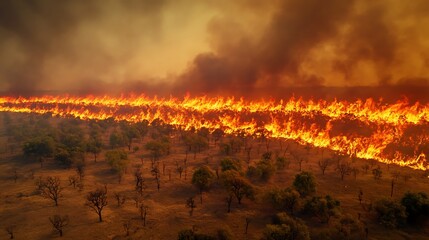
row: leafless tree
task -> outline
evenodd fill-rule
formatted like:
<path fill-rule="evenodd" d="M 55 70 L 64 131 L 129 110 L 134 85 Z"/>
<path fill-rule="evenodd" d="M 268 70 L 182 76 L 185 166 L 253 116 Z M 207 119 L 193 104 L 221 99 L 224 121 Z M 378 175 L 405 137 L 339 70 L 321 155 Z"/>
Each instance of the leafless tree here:
<path fill-rule="evenodd" d="M 140 208 L 139 207 L 143 202 L 143 200 L 141 196 L 139 195 L 135 195 L 133 198 L 133 199 L 135 203 L 136 208 Z"/>
<path fill-rule="evenodd" d="M 166 165 L 164 161 L 162 164 L 163 172 L 164 177 L 165 175 L 165 173 Z"/>
<path fill-rule="evenodd" d="M 69 221 L 69 219 L 67 215 L 66 216 L 54 215 L 53 217 L 49 217 L 49 221 L 50 221 L 54 229 L 59 233 L 60 237 L 63 236 L 63 228 L 68 225 Z"/>
<path fill-rule="evenodd" d="M 328 158 L 327 158 L 320 160 L 318 163 L 318 164 L 322 172 L 322 175 L 324 175 L 326 170 L 331 163 L 331 160 Z"/>
<path fill-rule="evenodd" d="M 363 196 L 363 192 L 362 189 L 360 189 L 358 195 L 358 199 L 360 204 L 362 205 Z"/>
<path fill-rule="evenodd" d="M 146 223 L 147 215 L 149 207 L 147 205 L 141 204 L 139 208 L 140 214 L 141 219 L 143 220 L 143 226 L 146 226 Z"/>
<path fill-rule="evenodd" d="M 86 197 L 87 203 L 86 201 L 86 206 L 90 207 L 92 209 L 98 214 L 99 218 L 99 222 L 102 222 L 102 211 L 107 204 L 108 204 L 107 197 L 107 188 L 100 188 L 96 190 L 88 193 Z"/>
<path fill-rule="evenodd" d="M 251 223 L 251 219 L 248 217 L 245 218 L 246 223 L 245 228 L 245 234 L 249 233 L 248 232 L 248 228 L 250 223 Z"/>
<path fill-rule="evenodd" d="M 302 155 L 297 152 L 291 152 L 291 154 L 296 161 L 298 162 L 299 166 L 299 171 L 302 171 L 302 164 L 305 160 L 305 159 Z"/>
<path fill-rule="evenodd" d="M 246 145 L 245 150 L 247 157 L 247 163 L 249 166 L 251 159 L 251 155 L 252 145 L 248 146 L 247 147 Z"/>
<path fill-rule="evenodd" d="M 116 192 L 115 191 L 114 196 L 117 201 L 117 206 L 119 207 L 124 204 L 126 200 L 126 196 L 118 192 Z"/>
<path fill-rule="evenodd" d="M 375 180 L 377 180 L 381 179 L 382 175 L 382 172 L 380 166 L 377 166 L 379 167 L 373 169 L 372 172 Z"/>
<path fill-rule="evenodd" d="M 182 166 L 178 165 L 177 161 L 176 164 L 176 170 L 179 174 L 180 179 L 181 179 L 183 171 L 184 171 L 184 168 Z"/>
<path fill-rule="evenodd" d="M 138 169 L 134 172 L 135 182 L 135 188 L 137 192 L 141 195 L 142 195 L 144 190 L 146 187 L 142 173 L 140 169 Z"/>
<path fill-rule="evenodd" d="M 85 174 L 85 164 L 81 162 L 82 163 L 78 163 L 76 166 L 76 171 L 79 177 L 79 179 L 81 182 Z"/>
<path fill-rule="evenodd" d="M 401 175 L 399 171 L 393 171 L 391 174 L 392 178 L 396 181 L 398 180 Z"/>
<path fill-rule="evenodd" d="M 55 203 L 55 206 L 58 206 L 58 201 L 61 196 L 62 187 L 61 186 L 60 179 L 57 177 L 52 177 L 48 176 L 44 181 L 41 177 L 36 183 L 39 191 L 40 190 L 41 191 L 41 195 L 46 198 L 52 199 Z"/>
<path fill-rule="evenodd" d="M 377 163 L 377 161 L 375 160 L 369 160 L 369 164 L 370 168 L 374 168 L 374 167 Z"/>
<path fill-rule="evenodd" d="M 227 212 L 230 213 L 231 211 L 231 207 L 233 198 L 233 194 L 231 193 L 229 193 L 225 200 L 226 200 L 227 206 Z"/>
<path fill-rule="evenodd" d="M 412 176 L 409 174 L 403 174 L 402 177 L 404 182 L 406 182 L 410 179 L 411 179 Z"/>
<path fill-rule="evenodd" d="M 72 188 L 76 188 L 76 187 L 79 181 L 78 177 L 74 175 L 70 176 L 69 177 L 69 185 L 72 186 L 74 187 Z"/>
<path fill-rule="evenodd" d="M 349 162 L 345 161 L 340 161 L 337 166 L 337 170 L 340 174 L 341 178 L 341 180 L 344 180 L 344 176 L 347 175 L 349 175 L 351 172 L 351 167 Z"/>
<path fill-rule="evenodd" d="M 9 234 L 10 238 L 10 239 L 14 239 L 14 234 L 16 226 L 14 225 L 9 225 L 11 226 L 7 226 L 5 229 L 8 234 Z"/>
<path fill-rule="evenodd" d="M 128 238 L 130 231 L 132 225 L 130 220 L 126 221 L 123 223 L 123 225 L 124 229 L 126 233 L 126 235 Z"/>
<path fill-rule="evenodd" d="M 362 167 L 362 168 L 365 172 L 365 174 L 367 174 L 369 169 L 370 169 L 370 165 L 368 164 L 364 164 Z"/>
<path fill-rule="evenodd" d="M 186 206 L 190 209 L 189 213 L 191 217 L 193 214 L 194 207 L 195 209 L 196 207 L 195 201 L 193 197 L 191 197 L 187 199 Z"/>
<path fill-rule="evenodd" d="M 158 167 L 157 166 L 153 168 L 151 172 L 155 179 L 157 184 L 157 188 L 159 192 L 160 188 L 160 171 Z"/>
<path fill-rule="evenodd" d="M 357 176 L 359 173 L 359 169 L 356 167 L 351 167 L 351 170 L 350 170 L 353 175 L 355 180 L 356 180 Z"/>
<path fill-rule="evenodd" d="M 13 177 L 14 181 L 14 183 L 16 183 L 18 179 L 18 172 L 15 168 L 13 172 L 14 173 Z"/>

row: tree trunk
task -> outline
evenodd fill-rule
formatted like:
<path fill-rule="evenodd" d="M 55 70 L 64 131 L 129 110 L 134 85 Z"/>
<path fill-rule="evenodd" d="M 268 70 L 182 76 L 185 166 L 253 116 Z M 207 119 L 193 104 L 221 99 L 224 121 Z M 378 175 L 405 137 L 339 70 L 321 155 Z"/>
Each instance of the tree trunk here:
<path fill-rule="evenodd" d="M 231 211 L 232 197 L 233 196 L 228 196 L 227 201 L 228 208 L 227 211 L 229 214 Z"/>
<path fill-rule="evenodd" d="M 59 229 L 60 238 L 61 237 L 63 236 L 63 232 L 62 229 Z"/>
<path fill-rule="evenodd" d="M 101 210 L 98 214 L 99 218 L 99 222 L 102 222 L 102 219 Z"/>

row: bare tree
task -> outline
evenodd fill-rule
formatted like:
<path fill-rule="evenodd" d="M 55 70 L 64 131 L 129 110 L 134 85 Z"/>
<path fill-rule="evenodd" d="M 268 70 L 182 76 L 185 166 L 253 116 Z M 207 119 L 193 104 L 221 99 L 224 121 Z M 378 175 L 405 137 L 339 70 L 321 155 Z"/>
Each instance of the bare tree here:
<path fill-rule="evenodd" d="M 362 168 L 365 172 L 365 174 L 367 174 L 369 169 L 370 169 L 370 165 L 368 164 L 364 164 L 362 167 Z"/>
<path fill-rule="evenodd" d="M 409 174 L 404 174 L 403 176 L 402 174 L 403 181 L 406 182 L 413 177 Z"/>
<path fill-rule="evenodd" d="M 79 181 L 78 177 L 74 175 L 70 176 L 69 177 L 69 185 L 72 186 L 74 187 L 72 188 L 76 188 L 76 187 Z"/>
<path fill-rule="evenodd" d="M 399 171 L 393 171 L 391 174 L 392 178 L 396 181 L 398 180 L 401 175 Z"/>
<path fill-rule="evenodd" d="M 381 179 L 382 175 L 382 171 L 379 165 L 378 167 L 373 169 L 372 172 L 375 180 L 377 180 Z"/>
<path fill-rule="evenodd" d="M 69 223 L 69 219 L 67 215 L 65 216 L 55 215 L 51 218 L 52 217 L 49 217 L 49 221 L 50 221 L 54 229 L 59 233 L 60 237 L 63 236 L 63 228 Z"/>
<path fill-rule="evenodd" d="M 11 226 L 7 226 L 5 229 L 8 234 L 9 234 L 10 238 L 10 239 L 14 239 L 14 234 L 16 226 L 14 225 L 9 225 Z"/>
<path fill-rule="evenodd" d="M 126 221 L 123 223 L 123 225 L 124 229 L 126 233 L 126 235 L 128 238 L 130 231 L 132 225 L 130 220 Z"/>
<path fill-rule="evenodd" d="M 247 159 L 247 164 L 250 165 L 251 158 L 251 154 L 252 146 L 250 145 L 251 146 L 247 146 L 246 145 L 245 150 L 246 153 L 247 157 L 246 161 Z"/>
<path fill-rule="evenodd" d="M 180 179 L 181 179 L 183 171 L 184 171 L 184 168 L 181 166 L 176 162 L 176 170 L 179 174 Z"/>
<path fill-rule="evenodd" d="M 159 192 L 160 188 L 160 174 L 161 176 L 159 168 L 156 165 L 152 170 L 151 172 L 155 179 L 157 184 L 157 189 Z"/>
<path fill-rule="evenodd" d="M 126 199 L 126 197 L 122 194 L 118 192 L 116 192 L 115 191 L 114 196 L 117 201 L 117 206 L 119 207 L 125 203 Z"/>
<path fill-rule="evenodd" d="M 62 186 L 61 188 L 60 179 L 57 177 L 52 177 L 48 176 L 45 181 L 41 178 L 35 183 L 38 185 L 38 189 L 41 191 L 41 195 L 46 198 L 52 199 L 55 203 L 55 206 L 58 206 L 58 200 L 61 196 Z"/>
<path fill-rule="evenodd" d="M 133 198 L 133 199 L 135 203 L 136 208 L 140 208 L 139 207 L 143 202 L 143 200 L 141 196 L 139 195 L 135 195 Z"/>
<path fill-rule="evenodd" d="M 233 194 L 231 193 L 229 193 L 225 200 L 226 200 L 227 204 L 227 212 L 230 213 L 231 211 L 231 207 L 233 198 Z"/>
<path fill-rule="evenodd" d="M 245 228 L 245 234 L 249 233 L 248 232 L 248 228 L 251 221 L 252 220 L 248 217 L 245 218 L 246 223 Z"/>
<path fill-rule="evenodd" d="M 303 163 L 305 159 L 300 153 L 296 152 L 291 152 L 291 154 L 296 161 L 298 162 L 299 166 L 299 171 L 302 171 L 302 163 Z"/>
<path fill-rule="evenodd" d="M 318 164 L 322 172 L 322 175 L 324 175 L 327 168 L 331 163 L 331 160 L 328 158 L 327 158 L 320 160 L 318 163 Z"/>
<path fill-rule="evenodd" d="M 92 209 L 98 214 L 99 218 L 99 222 L 102 222 L 102 211 L 104 207 L 108 205 L 107 196 L 107 188 L 100 188 L 96 190 L 88 193 L 86 197 L 87 203 L 86 201 L 86 206 L 90 207 Z"/>
<path fill-rule="evenodd" d="M 141 204 L 139 208 L 140 214 L 141 219 L 143 220 L 143 226 L 146 226 L 146 223 L 147 215 L 149 207 L 147 205 Z"/>
<path fill-rule="evenodd" d="M 189 209 L 190 207 L 190 209 L 189 213 L 191 217 L 193 214 L 194 207 L 195 209 L 196 207 L 195 201 L 193 197 L 191 197 L 187 199 L 186 205 Z"/>
<path fill-rule="evenodd" d="M 85 174 L 85 164 L 82 162 L 81 162 L 77 164 L 76 167 L 76 173 L 78 174 L 80 182 L 81 181 L 82 181 Z"/>
<path fill-rule="evenodd" d="M 340 174 L 341 178 L 341 180 L 344 180 L 344 176 L 347 175 L 349 175 L 351 172 L 351 167 L 349 162 L 345 161 L 340 161 L 337 166 L 337 170 Z"/>
<path fill-rule="evenodd" d="M 364 190 L 360 189 L 358 195 L 358 199 L 360 204 L 362 205 L 363 195 L 363 191 Z"/>
<path fill-rule="evenodd" d="M 356 167 L 351 167 L 350 172 L 353 173 L 354 178 L 356 181 L 357 178 L 358 173 L 359 175 L 359 169 Z"/>
<path fill-rule="evenodd" d="M 142 195 L 144 190 L 146 187 L 142 173 L 140 169 L 138 169 L 134 172 L 135 182 L 135 188 L 137 192 L 141 195 Z"/>
<path fill-rule="evenodd" d="M 14 183 L 16 183 L 18 179 L 18 175 L 19 177 L 18 172 L 15 168 L 13 172 L 14 173 L 13 177 L 14 181 Z"/>

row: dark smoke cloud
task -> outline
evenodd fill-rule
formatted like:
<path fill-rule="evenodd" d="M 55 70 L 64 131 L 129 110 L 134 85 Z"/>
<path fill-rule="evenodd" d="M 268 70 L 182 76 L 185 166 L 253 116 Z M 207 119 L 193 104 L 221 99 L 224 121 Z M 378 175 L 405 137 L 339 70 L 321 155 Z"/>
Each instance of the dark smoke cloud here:
<path fill-rule="evenodd" d="M 194 94 L 279 95 L 297 88 L 319 92 L 325 97 L 332 93 L 326 87 L 378 86 L 387 89 L 412 89 L 429 86 L 429 28 L 429 2 L 425 0 L 404 1 L 386 0 L 350 0 L 290 0 L 246 1 L 138 0 L 123 1 L 105 0 L 82 1 L 28 0 L 0 0 L 0 90 L 7 94 L 33 94 L 38 91 L 50 90 L 86 94 L 117 94 L 128 92 L 164 95 L 190 93 Z M 406 94 L 413 94 L 413 89 Z"/>
<path fill-rule="evenodd" d="M 199 54 L 194 60 L 191 70 L 183 76 L 178 88 L 191 87 L 205 92 L 216 91 L 225 91 L 225 85 L 235 90 L 242 88 L 245 92 L 259 85 L 276 87 L 286 79 L 286 83 L 299 86 L 306 85 L 323 85 L 324 77 L 312 74 L 302 74 L 300 70 L 301 64 L 310 51 L 320 43 L 337 35 L 339 25 L 348 17 L 353 6 L 353 1 L 331 0 L 325 1 L 308 0 L 304 1 L 285 1 L 280 5 L 280 9 L 276 10 L 271 20 L 262 33 L 261 37 L 255 41 L 236 31 L 237 25 L 227 21 L 213 21 L 209 28 L 215 40 L 214 53 Z"/>

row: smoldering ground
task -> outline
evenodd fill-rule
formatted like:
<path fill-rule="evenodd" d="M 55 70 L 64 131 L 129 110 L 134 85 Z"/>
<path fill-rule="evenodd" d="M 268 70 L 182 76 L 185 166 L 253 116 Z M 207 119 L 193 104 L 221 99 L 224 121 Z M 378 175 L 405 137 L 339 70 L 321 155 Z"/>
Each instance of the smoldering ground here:
<path fill-rule="evenodd" d="M 429 86 L 429 28 L 429 2 L 424 0 L 408 1 L 333 0 L 321 1 L 316 0 L 224 1 L 161 0 L 127 1 L 100 0 L 90 1 L 18 1 L 6 0 L 0 2 L 0 88 L 5 94 L 28 95 L 43 91 L 53 91 L 86 94 L 114 94 L 126 92 L 181 95 L 188 92 L 192 94 L 276 96 L 291 92 L 297 88 L 313 91 L 313 95 L 331 95 L 326 87 L 347 87 L 366 86 L 390 89 L 393 95 L 398 95 L 397 90 L 406 95 L 419 96 L 418 90 Z"/>

